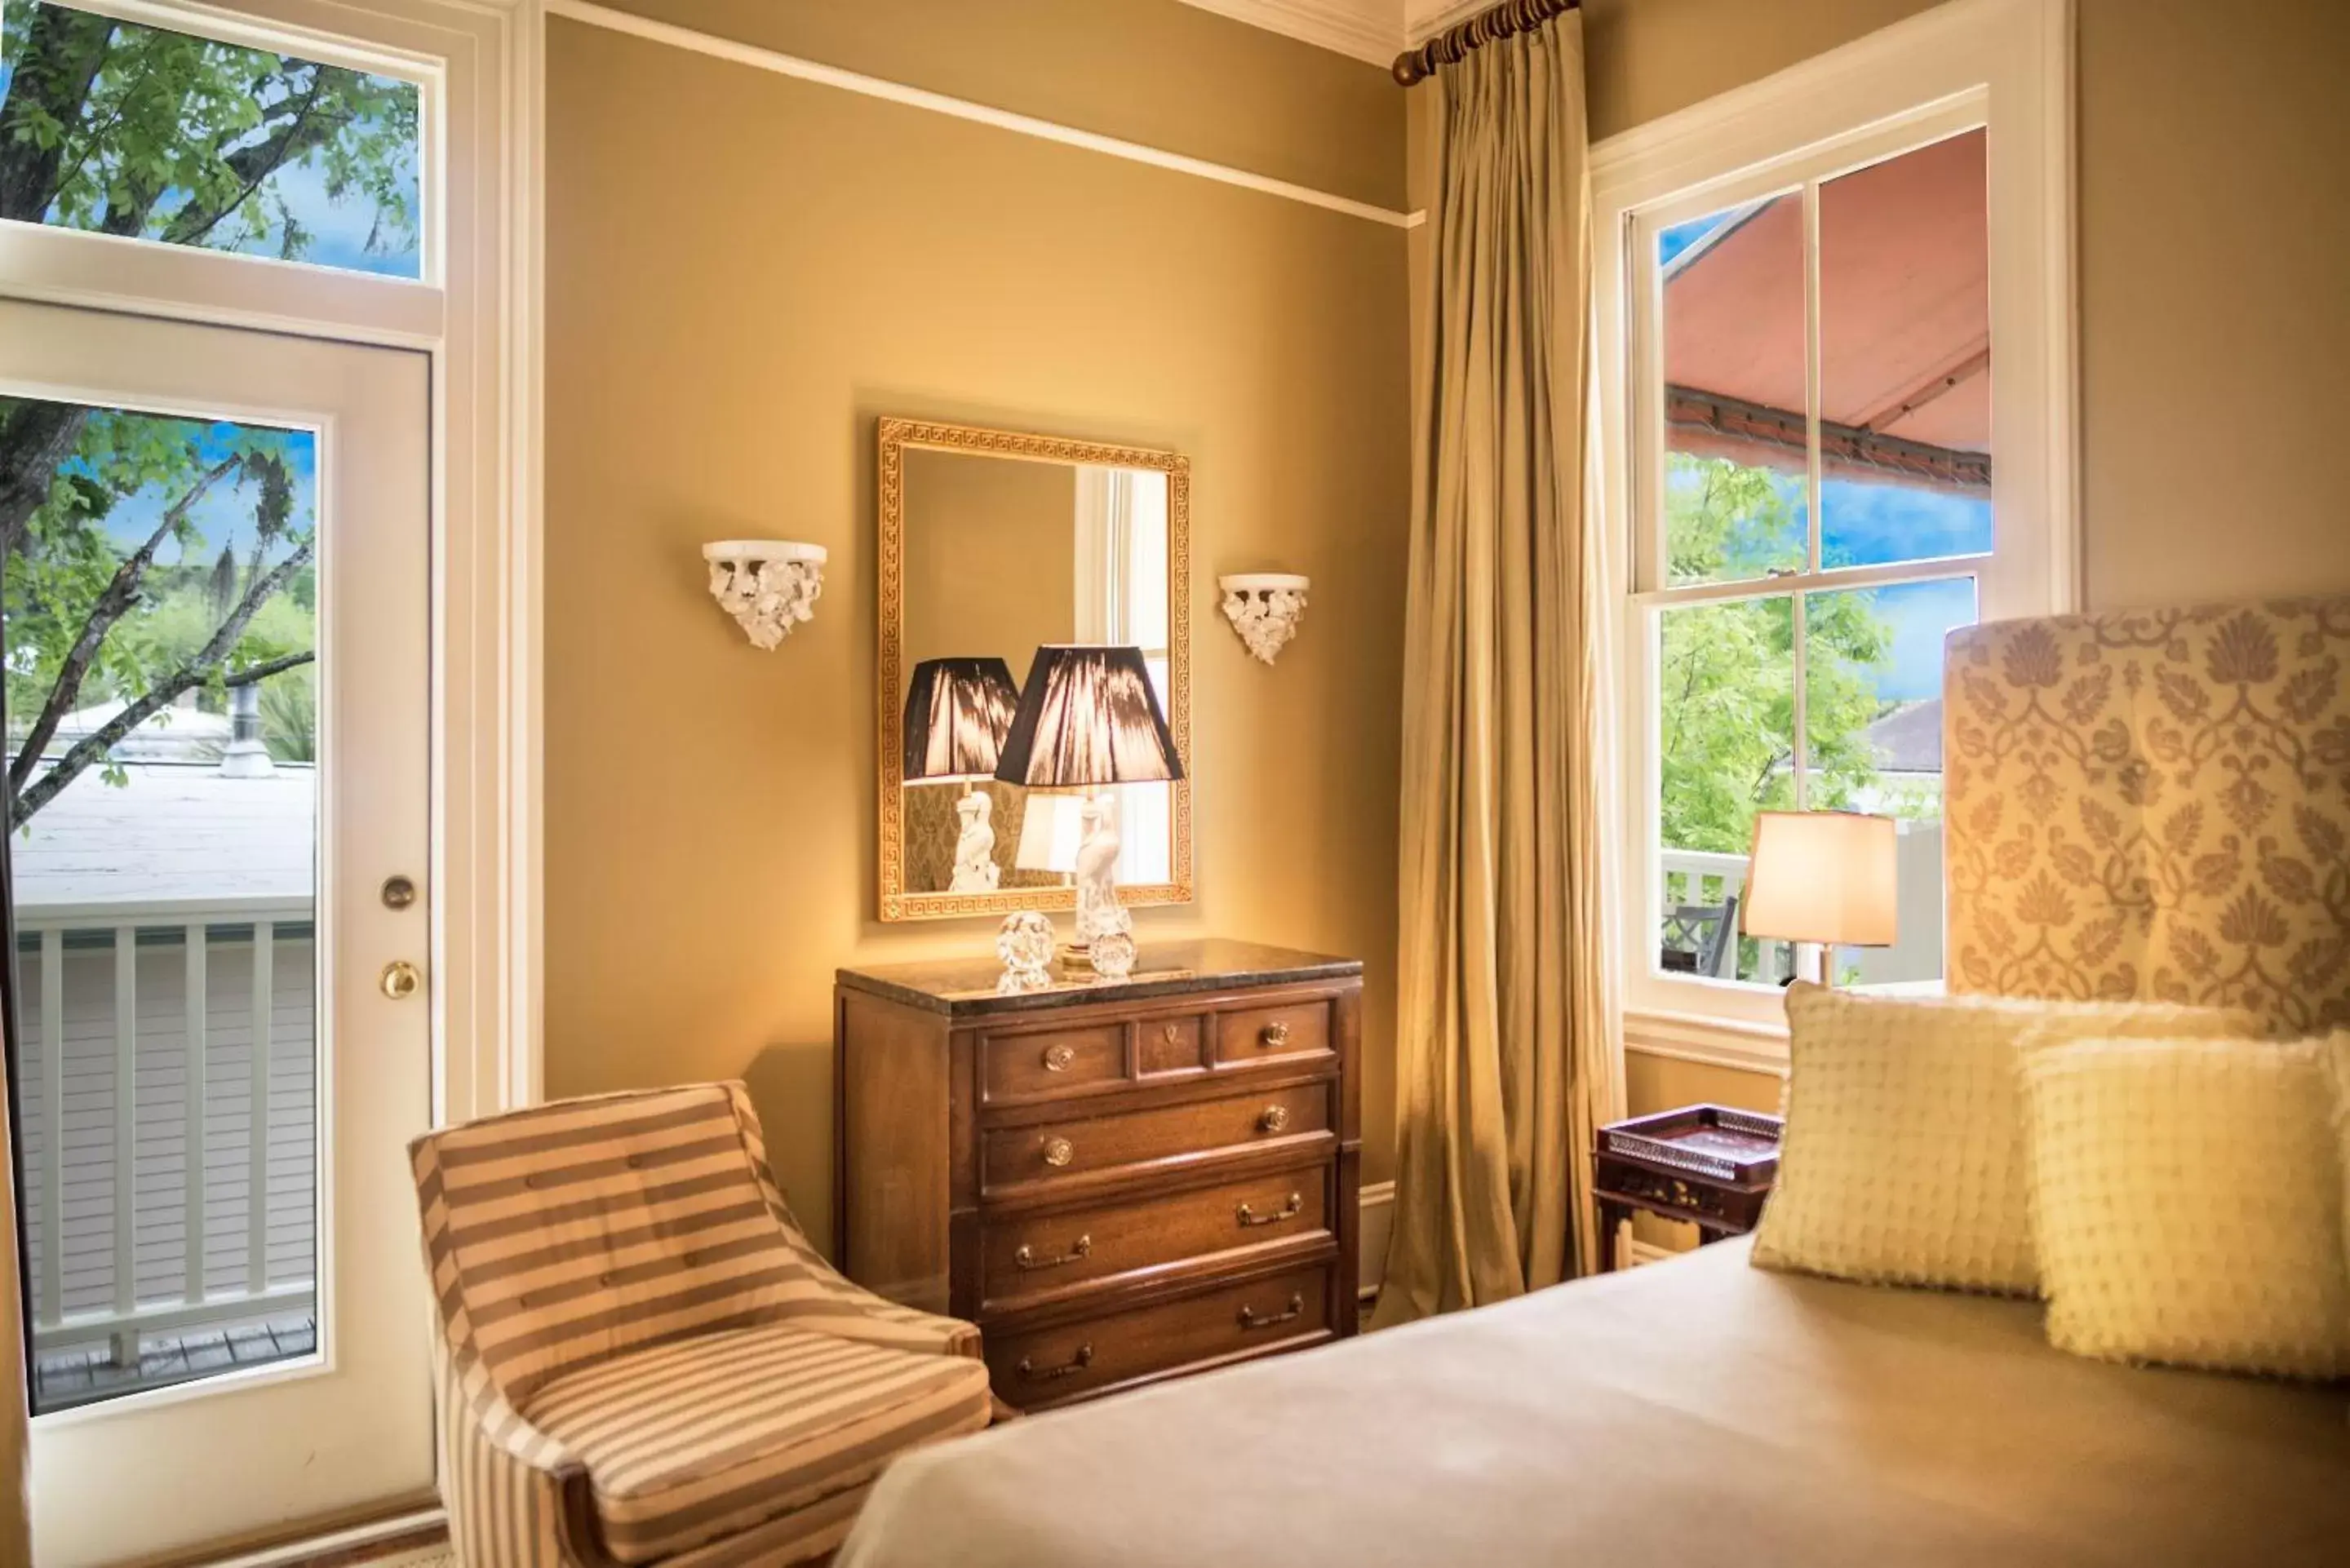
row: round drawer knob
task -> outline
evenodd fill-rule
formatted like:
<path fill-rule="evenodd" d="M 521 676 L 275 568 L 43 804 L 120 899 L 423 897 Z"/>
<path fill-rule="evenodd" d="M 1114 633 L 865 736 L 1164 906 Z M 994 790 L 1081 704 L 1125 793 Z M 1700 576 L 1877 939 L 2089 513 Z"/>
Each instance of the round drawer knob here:
<path fill-rule="evenodd" d="M 1279 1049 L 1286 1046 L 1290 1039 L 1290 1030 L 1286 1023 L 1277 1021 L 1265 1025 L 1262 1032 L 1262 1038 L 1264 1044 L 1271 1048 Z"/>
<path fill-rule="evenodd" d="M 1290 1124 L 1290 1113 L 1285 1106 L 1275 1105 L 1265 1108 L 1258 1119 L 1258 1125 L 1263 1131 L 1276 1134 L 1285 1131 Z"/>
<path fill-rule="evenodd" d="M 1043 1158 L 1049 1166 L 1062 1168 L 1068 1166 L 1074 1158 L 1074 1146 L 1066 1139 L 1056 1136 L 1046 1139 L 1044 1145 Z"/>
<path fill-rule="evenodd" d="M 1057 1073 L 1066 1071 L 1075 1060 L 1075 1049 L 1065 1042 L 1049 1046 L 1044 1054 L 1043 1064 L 1047 1071 Z"/>

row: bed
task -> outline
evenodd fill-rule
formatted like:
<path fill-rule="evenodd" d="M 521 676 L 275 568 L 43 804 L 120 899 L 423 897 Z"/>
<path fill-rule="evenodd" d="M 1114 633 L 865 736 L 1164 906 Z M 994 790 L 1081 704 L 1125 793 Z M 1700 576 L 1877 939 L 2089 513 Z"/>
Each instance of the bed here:
<path fill-rule="evenodd" d="M 2334 1565 L 2350 1559 L 2350 1393 L 2092 1362 L 2048 1347 L 2035 1303 L 1853 1285 L 1750 1269 L 1744 1242 L 1727 1242 L 1666 1262 L 1562 1286 L 1507 1303 L 1024 1421 L 899 1461 L 878 1486 L 837 1568 L 1194 1568 L 1201 1564 L 1354 1568 L 1455 1563 L 1769 1564 L 2132 1568 Z"/>
<path fill-rule="evenodd" d="M 1519 1301 L 1021 1422 L 901 1460 L 884 1476 L 838 1562 L 843 1568 L 1032 1568 L 1565 1563 L 2036 1568 L 2350 1568 L 2350 1390 L 2091 1362 L 2049 1347 L 2036 1302 L 1857 1285 L 1752 1270 L 1744 1243 L 1723 1243 L 1682 1259 L 1542 1292 Z M 2252 1007 L 2290 1033 L 2350 1023 L 2350 885 L 2339 873 L 2350 832 L 2350 598 L 2009 623 L 1960 633 L 1950 646 L 1945 780 L 1953 988 L 2007 994 L 2165 999 Z"/>

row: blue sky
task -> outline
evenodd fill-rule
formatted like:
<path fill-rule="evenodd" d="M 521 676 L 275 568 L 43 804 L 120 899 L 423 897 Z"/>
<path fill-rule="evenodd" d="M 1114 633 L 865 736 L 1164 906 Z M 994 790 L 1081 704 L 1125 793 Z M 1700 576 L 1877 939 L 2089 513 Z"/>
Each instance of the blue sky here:
<path fill-rule="evenodd" d="M 203 535 L 203 546 L 196 558 L 206 563 L 217 556 L 224 545 L 234 544 L 241 556 L 251 546 L 253 513 L 259 494 L 254 484 L 234 485 L 225 480 L 215 486 L 188 514 Z M 317 471 L 317 436 L 310 431 L 281 431 L 296 492 L 290 528 L 301 532 L 314 526 Z M 151 488 L 118 503 L 105 523 L 109 535 L 126 550 L 134 548 L 151 534 L 175 496 Z M 197 434 L 199 458 L 209 465 L 232 451 L 238 427 L 225 422 L 200 428 L 189 421 L 185 428 Z M 157 560 L 161 565 L 180 564 L 183 558 L 177 545 L 168 542 L 159 550 Z"/>
<path fill-rule="evenodd" d="M 1824 561 L 1833 566 L 1859 566 L 1987 552 L 1991 546 L 1991 504 L 1989 499 L 1939 493 L 1893 484 L 1830 478 L 1822 483 L 1822 545 Z M 1938 695 L 1941 685 L 1942 640 L 1950 629 L 1976 620 L 1976 587 L 1971 576 L 1877 590 L 1875 608 L 1894 625 L 1892 668 L 1878 676 L 1878 692 L 1886 701 L 1905 701 Z"/>

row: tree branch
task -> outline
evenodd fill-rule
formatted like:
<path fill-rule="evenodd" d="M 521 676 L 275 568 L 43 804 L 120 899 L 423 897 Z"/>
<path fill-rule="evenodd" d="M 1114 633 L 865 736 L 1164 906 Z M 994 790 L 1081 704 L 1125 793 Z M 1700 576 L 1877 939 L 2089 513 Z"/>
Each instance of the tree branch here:
<path fill-rule="evenodd" d="M 261 605 L 281 589 L 310 559 L 313 545 L 306 542 L 267 573 L 251 582 L 241 602 L 207 641 L 180 670 L 127 705 L 110 720 L 70 748 L 57 763 L 26 787 L 12 788 L 9 805 L 9 829 L 20 828 L 57 794 L 142 722 L 205 680 L 234 647 Z"/>
<path fill-rule="evenodd" d="M 17 400 L 0 423 L 0 558 L 13 558 L 22 545 L 29 517 L 47 501 L 57 469 L 73 453 L 87 422 L 88 410 L 79 405 L 27 399 Z"/>
<path fill-rule="evenodd" d="M 317 657 L 315 649 L 283 656 L 247 667 L 226 677 L 223 683 L 226 688 L 234 689 L 256 683 L 289 670 L 313 662 Z"/>
<path fill-rule="evenodd" d="M 68 129 L 78 126 L 97 77 L 111 47 L 116 25 L 112 18 L 43 5 L 33 9 L 25 43 L 10 86 L 10 99 L 21 90 Z M 9 134 L 16 117 L 11 116 L 0 127 L 0 217 L 39 223 L 57 196 L 69 135 L 45 151 L 30 139 Z"/>
<path fill-rule="evenodd" d="M 289 161 L 310 151 L 349 123 L 352 117 L 314 121 L 312 116 L 328 87 L 322 76 L 295 108 L 291 121 L 267 140 L 224 156 L 223 162 L 243 182 L 234 198 L 203 210 L 192 203 L 172 216 L 162 237 L 171 244 L 198 244 L 222 222 L 244 204 L 267 178 Z"/>
<path fill-rule="evenodd" d="M 34 722 L 8 772 L 9 786 L 21 791 L 64 717 L 70 712 L 104 639 L 118 621 L 135 606 L 141 583 L 158 548 L 190 510 L 222 478 L 240 465 L 242 459 L 231 456 L 204 472 L 167 509 L 151 535 L 124 561 L 92 604 L 77 639 L 63 661 L 40 714 Z"/>

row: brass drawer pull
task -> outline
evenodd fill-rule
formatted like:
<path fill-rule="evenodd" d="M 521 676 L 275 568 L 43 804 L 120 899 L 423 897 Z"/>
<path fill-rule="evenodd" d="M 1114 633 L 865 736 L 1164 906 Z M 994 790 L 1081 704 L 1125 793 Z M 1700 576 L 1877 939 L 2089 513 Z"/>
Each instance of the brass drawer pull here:
<path fill-rule="evenodd" d="M 1067 1251 L 1056 1257 L 1038 1259 L 1030 1245 L 1023 1244 L 1015 1251 L 1014 1259 L 1016 1267 L 1023 1270 L 1045 1270 L 1072 1264 L 1089 1257 L 1092 1247 L 1089 1233 L 1080 1236 Z"/>
<path fill-rule="evenodd" d="M 1031 1359 L 1024 1356 L 1016 1366 L 1016 1373 L 1024 1380 L 1035 1382 L 1048 1382 L 1076 1375 L 1088 1367 L 1094 1360 L 1094 1346 L 1088 1342 L 1080 1346 L 1072 1360 L 1058 1366 L 1040 1369 L 1035 1366 Z"/>
<path fill-rule="evenodd" d="M 1262 1041 L 1264 1045 L 1276 1050 L 1286 1046 L 1290 1039 L 1290 1029 L 1285 1022 L 1276 1021 L 1264 1026 L 1261 1033 Z"/>
<path fill-rule="evenodd" d="M 1243 1202 L 1238 1205 L 1236 1218 L 1239 1225 L 1244 1228 L 1270 1225 L 1295 1217 L 1302 1212 L 1303 1203 L 1302 1193 L 1293 1191 L 1289 1194 L 1284 1206 L 1277 1211 L 1264 1214 L 1254 1213 L 1250 1204 Z"/>
<path fill-rule="evenodd" d="M 1047 1165 L 1056 1168 L 1067 1167 L 1074 1159 L 1074 1148 L 1069 1140 L 1056 1136 L 1045 1138 L 1043 1147 L 1043 1158 Z"/>
<path fill-rule="evenodd" d="M 1057 1073 L 1066 1071 L 1074 1062 L 1076 1054 L 1072 1046 L 1064 1042 L 1049 1046 L 1043 1054 L 1043 1065 L 1046 1071 Z"/>
<path fill-rule="evenodd" d="M 1258 1118 L 1258 1127 L 1263 1132 L 1276 1134 L 1285 1131 L 1290 1123 L 1290 1113 L 1285 1106 L 1275 1105 L 1265 1107 Z"/>
<path fill-rule="evenodd" d="M 1238 1310 L 1237 1320 L 1240 1329 L 1249 1330 L 1275 1325 L 1292 1321 L 1303 1315 L 1305 1304 L 1302 1293 L 1294 1293 L 1290 1297 L 1285 1309 L 1276 1314 L 1259 1315 L 1250 1305 L 1243 1303 Z"/>

